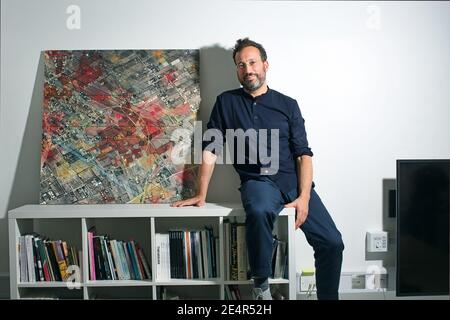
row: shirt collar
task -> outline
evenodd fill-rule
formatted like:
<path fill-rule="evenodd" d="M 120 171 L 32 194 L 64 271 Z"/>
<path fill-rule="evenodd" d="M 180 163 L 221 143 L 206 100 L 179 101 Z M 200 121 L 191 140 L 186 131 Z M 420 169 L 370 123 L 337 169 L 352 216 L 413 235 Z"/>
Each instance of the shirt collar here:
<path fill-rule="evenodd" d="M 242 95 L 252 100 L 256 100 L 263 99 L 266 97 L 269 97 L 272 90 L 267 85 L 267 91 L 264 93 L 255 97 L 254 97 L 248 93 L 241 87 L 241 89 Z"/>

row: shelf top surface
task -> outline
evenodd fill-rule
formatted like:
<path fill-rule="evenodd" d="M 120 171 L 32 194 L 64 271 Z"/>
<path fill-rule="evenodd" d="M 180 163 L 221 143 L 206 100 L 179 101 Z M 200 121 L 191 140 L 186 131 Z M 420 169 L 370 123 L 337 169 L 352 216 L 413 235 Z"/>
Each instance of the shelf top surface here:
<path fill-rule="evenodd" d="M 70 218 L 119 217 L 123 218 L 130 217 L 195 217 L 203 216 L 208 217 L 217 217 L 238 216 L 246 214 L 241 204 L 237 203 L 208 203 L 201 207 L 188 206 L 175 208 L 170 206 L 170 204 L 110 204 L 88 205 L 38 205 L 40 204 L 25 205 L 9 211 L 9 219 L 25 218 Z M 280 216 L 294 215 L 296 211 L 292 208 L 287 209 L 283 209 Z"/>

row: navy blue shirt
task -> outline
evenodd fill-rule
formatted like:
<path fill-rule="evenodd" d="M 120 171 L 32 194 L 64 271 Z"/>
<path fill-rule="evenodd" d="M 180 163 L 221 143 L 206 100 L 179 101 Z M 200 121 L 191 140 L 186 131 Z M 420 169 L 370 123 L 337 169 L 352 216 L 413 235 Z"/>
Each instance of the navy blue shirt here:
<path fill-rule="evenodd" d="M 296 160 L 300 155 L 314 155 L 309 147 L 303 119 L 297 101 L 270 88 L 267 92 L 254 98 L 241 88 L 227 91 L 218 96 L 207 125 L 207 129 L 217 129 L 222 133 L 224 143 L 227 129 L 241 129 L 245 131 L 253 128 L 257 133 L 257 142 L 250 139 L 245 139 L 245 163 L 237 163 L 238 157 L 236 153 L 237 144 L 234 140 L 233 157 L 232 155 L 233 165 L 240 177 L 242 183 L 250 179 L 260 179 L 264 176 L 270 178 L 285 193 L 298 188 L 298 184 Z M 278 170 L 274 172 L 264 169 L 273 167 L 273 163 L 266 163 L 260 159 L 259 152 L 260 129 L 267 129 L 267 138 L 263 139 L 263 146 L 267 145 L 269 159 L 274 156 L 271 152 L 271 129 L 278 129 L 279 141 L 279 155 Z M 223 150 L 211 149 L 213 138 L 212 141 L 203 141 L 203 148 L 218 154 Z M 250 161 L 249 156 L 250 149 L 256 145 L 257 161 Z"/>

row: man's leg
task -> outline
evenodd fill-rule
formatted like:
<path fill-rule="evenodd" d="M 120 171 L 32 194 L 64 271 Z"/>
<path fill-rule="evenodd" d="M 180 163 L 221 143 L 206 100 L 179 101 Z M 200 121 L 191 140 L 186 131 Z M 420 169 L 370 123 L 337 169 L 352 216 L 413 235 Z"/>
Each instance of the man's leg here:
<path fill-rule="evenodd" d="M 269 181 L 265 181 L 249 180 L 242 185 L 240 189 L 243 206 L 246 212 L 246 239 L 251 273 L 254 278 L 255 284 L 255 288 L 267 293 L 268 285 L 268 278 L 272 272 L 272 268 L 271 263 L 273 239 L 272 232 L 275 221 L 279 213 L 283 209 L 284 203 L 282 194 L 273 182 Z"/>
<path fill-rule="evenodd" d="M 338 290 L 340 278 L 342 261 L 342 253 L 344 246 L 340 233 L 337 229 L 330 215 L 316 192 L 312 188 L 309 206 L 309 213 L 304 224 L 300 227 L 304 233 L 309 244 L 313 247 L 315 260 L 317 296 L 319 300 L 331 299 L 338 300 Z"/>

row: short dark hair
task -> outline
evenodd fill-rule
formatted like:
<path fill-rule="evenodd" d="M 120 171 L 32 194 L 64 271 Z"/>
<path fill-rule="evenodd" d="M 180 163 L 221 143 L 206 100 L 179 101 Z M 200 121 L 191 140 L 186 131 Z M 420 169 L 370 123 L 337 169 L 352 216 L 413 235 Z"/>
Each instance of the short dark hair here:
<path fill-rule="evenodd" d="M 261 59 L 263 62 L 267 60 L 267 55 L 265 50 L 263 46 L 260 44 L 256 42 L 251 40 L 247 37 L 246 38 L 240 39 L 237 40 L 235 45 L 233 49 L 233 60 L 236 64 L 235 58 L 236 54 L 246 47 L 252 46 L 257 48 L 259 50 Z"/>

